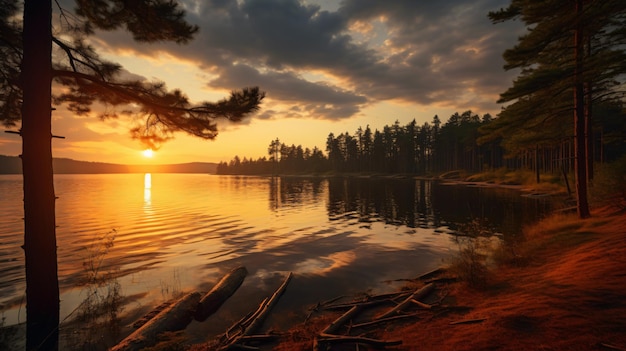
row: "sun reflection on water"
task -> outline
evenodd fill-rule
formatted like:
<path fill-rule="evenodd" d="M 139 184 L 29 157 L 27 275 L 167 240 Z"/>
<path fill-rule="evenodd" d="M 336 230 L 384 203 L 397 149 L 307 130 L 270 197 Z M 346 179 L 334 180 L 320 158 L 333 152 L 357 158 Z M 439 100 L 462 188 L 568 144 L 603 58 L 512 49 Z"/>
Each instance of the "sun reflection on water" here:
<path fill-rule="evenodd" d="M 149 207 L 151 206 L 152 198 L 152 194 L 151 190 L 152 186 L 151 177 L 151 173 L 146 173 L 144 176 L 144 207 Z"/>

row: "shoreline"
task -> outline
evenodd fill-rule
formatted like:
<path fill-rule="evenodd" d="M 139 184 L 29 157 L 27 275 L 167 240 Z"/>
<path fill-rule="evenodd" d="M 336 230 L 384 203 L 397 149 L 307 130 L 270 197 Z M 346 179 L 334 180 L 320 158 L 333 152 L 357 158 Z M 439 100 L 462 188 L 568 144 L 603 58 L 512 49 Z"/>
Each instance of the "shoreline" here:
<path fill-rule="evenodd" d="M 594 210 L 592 218 L 580 220 L 574 215 L 557 213 L 537 224 L 525 242 L 526 257 L 523 263 L 503 265 L 490 270 L 488 284 L 480 289 L 472 288 L 463 282 L 454 282 L 444 287 L 448 292 L 443 301 L 445 308 L 436 308 L 430 313 L 422 313 L 424 317 L 383 324 L 365 335 L 378 339 L 403 341 L 402 345 L 388 348 L 394 350 L 432 349 L 444 351 L 468 350 L 626 350 L 626 301 L 626 276 L 626 242 L 623 231 L 626 226 L 626 214 L 606 206 Z M 328 322 L 332 317 L 323 318 L 308 325 L 295 326 L 286 332 L 292 340 L 280 342 L 267 350 L 311 350 L 315 329 Z"/>

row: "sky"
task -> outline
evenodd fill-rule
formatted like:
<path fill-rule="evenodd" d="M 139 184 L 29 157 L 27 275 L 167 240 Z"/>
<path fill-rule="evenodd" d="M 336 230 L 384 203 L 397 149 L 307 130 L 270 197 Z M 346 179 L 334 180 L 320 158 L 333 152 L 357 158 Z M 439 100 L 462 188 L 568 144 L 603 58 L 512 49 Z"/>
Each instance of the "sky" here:
<path fill-rule="evenodd" d="M 170 89 L 181 89 L 193 102 L 216 101 L 228 96 L 229 91 L 258 85 L 266 94 L 260 111 L 237 124 L 219 120 L 219 134 L 216 139 L 208 141 L 178 133 L 149 158 L 141 154 L 145 147 L 130 137 L 131 122 L 123 119 L 101 121 L 96 115 L 76 117 L 60 105 L 53 113 L 53 134 L 66 137 L 53 140 L 53 156 L 86 161 L 134 164 L 230 161 L 234 156 L 253 158 L 268 156 L 268 146 L 276 137 L 285 144 L 325 150 L 325 141 L 329 134 L 354 133 L 360 126 L 378 130 L 397 121 L 404 125 L 415 119 L 419 125 L 431 121 L 436 114 L 444 123 L 452 113 L 470 110 L 482 116 L 487 113 L 496 116 L 503 106 L 496 103 L 500 94 L 510 87 L 518 72 L 504 72 L 502 53 L 515 45 L 525 26 L 519 22 L 491 24 L 487 13 L 508 6 L 509 0 L 342 0 L 179 0 L 185 9 L 188 22 L 198 25 L 199 31 L 194 40 L 184 46 L 171 43 L 137 44 L 126 31 L 98 32 L 89 39 L 101 57 L 121 64 L 125 70 L 149 80 L 164 81 Z M 15 134 L 0 133 L 0 155 L 19 155 L 22 140 Z M 74 8 L 70 0 L 58 1 L 66 10 Z"/>

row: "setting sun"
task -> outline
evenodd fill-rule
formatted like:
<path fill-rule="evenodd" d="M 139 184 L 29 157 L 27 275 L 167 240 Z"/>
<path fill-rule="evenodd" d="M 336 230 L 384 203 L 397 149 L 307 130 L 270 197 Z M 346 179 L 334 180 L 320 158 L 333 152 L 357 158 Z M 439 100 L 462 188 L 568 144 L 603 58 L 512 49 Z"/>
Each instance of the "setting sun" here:
<path fill-rule="evenodd" d="M 147 149 L 143 151 L 142 152 L 143 156 L 148 158 L 152 158 L 154 155 L 154 151 L 151 149 Z"/>

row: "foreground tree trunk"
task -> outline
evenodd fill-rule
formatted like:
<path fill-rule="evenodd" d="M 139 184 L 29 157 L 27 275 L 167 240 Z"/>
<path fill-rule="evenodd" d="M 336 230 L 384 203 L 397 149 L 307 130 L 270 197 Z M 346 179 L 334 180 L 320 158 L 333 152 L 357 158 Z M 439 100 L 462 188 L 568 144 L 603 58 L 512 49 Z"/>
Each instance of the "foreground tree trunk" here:
<path fill-rule="evenodd" d="M 574 139 L 576 182 L 577 206 L 578 217 L 582 218 L 589 218 L 590 214 L 587 196 L 587 147 L 585 133 L 586 124 L 584 100 L 583 61 L 583 25 L 581 16 L 583 4 L 583 0 L 576 0 L 576 26 L 574 36 L 574 41 L 575 77 L 574 100 L 574 118 L 575 140 Z"/>
<path fill-rule="evenodd" d="M 52 41 L 51 26 L 51 1 L 25 0 L 24 5 L 23 32 L 23 53 L 21 83 L 23 91 L 21 135 L 23 139 L 22 155 L 24 198 L 24 242 L 26 277 L 27 339 L 27 350 L 58 350 L 59 300 L 59 288 L 58 284 L 55 225 L 55 197 L 53 183 L 51 140 L 51 45 Z"/>

